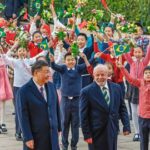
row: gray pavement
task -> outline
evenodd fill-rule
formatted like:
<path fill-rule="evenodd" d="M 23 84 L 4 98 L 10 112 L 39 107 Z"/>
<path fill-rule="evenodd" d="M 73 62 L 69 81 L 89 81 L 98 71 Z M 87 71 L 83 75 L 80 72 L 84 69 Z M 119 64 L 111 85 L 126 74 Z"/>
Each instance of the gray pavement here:
<path fill-rule="evenodd" d="M 14 120 L 14 116 L 12 115 L 13 109 L 13 105 L 11 101 L 6 103 L 6 122 L 8 129 L 8 133 L 6 134 L 0 134 L 0 150 L 22 150 L 22 142 L 20 142 L 16 141 L 14 136 L 15 132 L 14 127 L 15 129 Z M 133 133 L 131 135 L 127 136 L 126 137 L 121 134 L 119 135 L 118 142 L 118 150 L 140 150 L 139 146 L 139 142 L 134 142 L 132 141 Z M 80 137 L 78 147 L 79 150 L 88 150 L 87 146 L 85 142 L 83 142 L 83 137 L 81 131 L 80 133 Z"/>

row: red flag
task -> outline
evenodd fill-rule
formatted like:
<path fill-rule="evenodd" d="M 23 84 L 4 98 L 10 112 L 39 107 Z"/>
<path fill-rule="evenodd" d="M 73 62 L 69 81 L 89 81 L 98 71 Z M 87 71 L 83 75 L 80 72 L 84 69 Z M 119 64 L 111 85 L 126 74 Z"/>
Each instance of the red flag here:
<path fill-rule="evenodd" d="M 114 45 L 113 42 L 109 41 L 108 44 L 109 47 L 112 47 Z"/>
<path fill-rule="evenodd" d="M 104 8 L 107 9 L 108 9 L 108 6 L 106 0 L 101 0 L 101 2 Z"/>
<path fill-rule="evenodd" d="M 81 29 L 85 27 L 86 27 L 87 23 L 85 20 L 83 22 L 79 24 L 79 28 Z"/>
<path fill-rule="evenodd" d="M 24 20 L 28 20 L 28 12 L 26 11 L 23 17 Z"/>

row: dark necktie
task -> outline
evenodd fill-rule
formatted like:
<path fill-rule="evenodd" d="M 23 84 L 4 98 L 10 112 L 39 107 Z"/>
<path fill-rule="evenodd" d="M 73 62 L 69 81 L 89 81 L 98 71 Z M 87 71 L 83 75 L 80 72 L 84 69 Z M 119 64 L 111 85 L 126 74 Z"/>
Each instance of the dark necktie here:
<path fill-rule="evenodd" d="M 102 90 L 104 97 L 105 100 L 108 106 L 110 103 L 110 99 L 108 93 L 108 91 L 106 87 L 103 87 Z"/>
<path fill-rule="evenodd" d="M 40 89 L 40 92 L 44 99 L 44 88 L 42 86 Z"/>

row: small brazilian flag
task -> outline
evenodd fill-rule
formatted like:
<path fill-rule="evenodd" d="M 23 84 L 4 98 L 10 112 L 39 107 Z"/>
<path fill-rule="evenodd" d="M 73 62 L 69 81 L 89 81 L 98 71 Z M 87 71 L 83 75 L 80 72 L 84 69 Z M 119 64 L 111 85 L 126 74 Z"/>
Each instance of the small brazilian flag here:
<path fill-rule="evenodd" d="M 115 56 L 119 56 L 125 53 L 131 52 L 130 51 L 130 46 L 126 44 L 124 45 L 114 45 L 114 48 Z"/>
<path fill-rule="evenodd" d="M 5 33 L 3 28 L 0 28 L 0 38 L 2 38 L 6 36 L 6 33 Z"/>
<path fill-rule="evenodd" d="M 28 11 L 30 16 L 34 17 L 36 15 L 41 13 L 42 7 L 42 0 L 29 0 L 28 3 Z"/>
<path fill-rule="evenodd" d="M 39 45 L 38 43 L 38 47 L 42 49 L 43 50 L 48 50 L 49 49 L 47 40 L 43 40 Z"/>

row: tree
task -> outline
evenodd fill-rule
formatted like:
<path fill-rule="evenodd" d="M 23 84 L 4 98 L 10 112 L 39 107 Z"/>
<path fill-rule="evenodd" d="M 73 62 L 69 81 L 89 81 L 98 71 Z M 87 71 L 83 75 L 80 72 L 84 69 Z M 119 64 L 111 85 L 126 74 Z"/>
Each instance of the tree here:
<path fill-rule="evenodd" d="M 148 0 L 112 0 L 107 0 L 108 5 L 110 9 L 113 13 L 119 13 L 125 15 L 126 20 L 130 22 L 139 22 L 145 27 L 150 26 L 150 1 Z M 89 15 L 90 15 L 92 9 L 100 9 L 104 10 L 105 13 L 104 14 L 103 20 L 100 20 L 105 22 L 109 21 L 110 17 L 110 13 L 105 10 L 100 2 L 100 0 L 88 0 L 88 4 L 83 8 L 83 13 L 85 14 L 81 17 L 84 19 L 89 19 Z M 76 0 L 65 0 L 61 1 L 59 0 L 55 0 L 55 8 L 60 8 L 63 10 L 64 10 L 71 5 L 75 5 Z"/>

